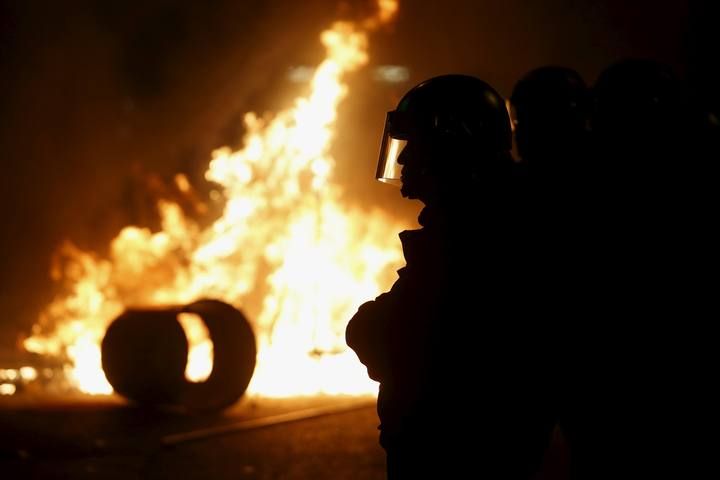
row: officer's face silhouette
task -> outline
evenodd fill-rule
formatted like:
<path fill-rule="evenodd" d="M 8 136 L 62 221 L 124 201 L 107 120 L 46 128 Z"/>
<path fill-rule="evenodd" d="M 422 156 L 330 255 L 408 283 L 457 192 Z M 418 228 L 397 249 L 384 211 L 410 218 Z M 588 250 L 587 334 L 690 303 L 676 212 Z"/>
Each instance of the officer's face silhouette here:
<path fill-rule="evenodd" d="M 431 168 L 432 163 L 431 158 L 431 149 L 420 140 L 409 140 L 400 154 L 397 161 L 402 166 L 401 175 L 401 193 L 405 198 L 422 200 L 426 205 L 433 202 L 437 194 L 437 180 Z"/>

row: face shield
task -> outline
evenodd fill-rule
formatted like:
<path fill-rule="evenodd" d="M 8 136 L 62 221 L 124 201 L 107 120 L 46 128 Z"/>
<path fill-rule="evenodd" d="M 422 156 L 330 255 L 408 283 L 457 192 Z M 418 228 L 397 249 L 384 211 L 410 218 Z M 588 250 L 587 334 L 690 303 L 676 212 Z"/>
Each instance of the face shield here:
<path fill-rule="evenodd" d="M 400 186 L 401 180 L 400 181 L 402 166 L 398 162 L 398 158 L 407 144 L 409 136 L 409 130 L 405 124 L 409 123 L 403 114 L 399 112 L 394 111 L 387 114 L 376 174 L 376 179 L 382 182 Z"/>

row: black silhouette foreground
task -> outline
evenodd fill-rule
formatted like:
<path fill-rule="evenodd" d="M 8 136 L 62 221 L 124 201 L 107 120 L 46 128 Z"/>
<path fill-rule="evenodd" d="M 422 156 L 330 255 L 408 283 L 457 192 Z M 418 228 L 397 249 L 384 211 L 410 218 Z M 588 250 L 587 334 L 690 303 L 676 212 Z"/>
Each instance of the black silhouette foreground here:
<path fill-rule="evenodd" d="M 542 457 L 553 422 L 542 402 L 546 394 L 542 351 L 547 348 L 533 331 L 534 319 L 522 292 L 524 279 L 517 273 L 524 268 L 522 209 L 516 192 L 521 176 L 511 157 L 511 128 L 504 100 L 487 83 L 469 76 L 451 75 L 433 78 L 411 89 L 388 116 L 378 172 L 380 180 L 401 181 L 403 197 L 420 200 L 426 205 L 418 219 L 423 228 L 399 234 L 407 263 L 390 291 L 361 306 L 347 327 L 347 340 L 374 379 L 380 382 L 378 405 L 381 445 L 387 450 L 388 478 L 523 478 L 536 469 Z"/>
<path fill-rule="evenodd" d="M 457 75 L 435 77 L 410 90 L 387 118 L 377 176 L 382 181 L 401 184 L 402 195 L 426 204 L 419 218 L 422 229 L 400 233 L 406 264 L 390 291 L 361 306 L 347 327 L 347 341 L 379 385 L 380 442 L 387 452 L 388 478 L 535 478 L 556 424 L 570 446 L 570 476 L 583 479 L 638 478 L 698 478 L 717 469 L 716 337 L 713 333 L 712 279 L 717 263 L 717 235 L 714 227 L 719 135 L 714 110 L 689 103 L 682 84 L 667 67 L 645 60 L 628 60 L 609 66 L 590 90 L 575 71 L 549 66 L 529 73 L 517 84 L 512 97 L 520 162 L 511 160 L 511 128 L 502 98 L 490 86 L 476 78 Z"/>

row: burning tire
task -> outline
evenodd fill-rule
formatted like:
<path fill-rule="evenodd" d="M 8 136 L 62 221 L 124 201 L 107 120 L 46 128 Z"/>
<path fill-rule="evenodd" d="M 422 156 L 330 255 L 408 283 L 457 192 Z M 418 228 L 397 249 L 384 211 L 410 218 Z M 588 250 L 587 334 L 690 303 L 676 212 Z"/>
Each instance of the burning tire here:
<path fill-rule="evenodd" d="M 103 369 L 109 382 L 117 393 L 142 404 L 161 404 L 175 402 L 180 396 L 186 382 L 184 374 L 188 353 L 188 343 L 183 329 L 177 321 L 175 312 L 159 310 L 127 310 L 116 319 L 108 328 L 102 343 L 102 361 Z"/>
<path fill-rule="evenodd" d="M 187 382 L 181 396 L 181 405 L 191 409 L 220 409 L 231 405 L 239 399 L 247 388 L 255 368 L 257 351 L 254 334 L 245 316 L 238 310 L 223 302 L 215 300 L 201 300 L 185 307 L 182 311 L 199 315 L 203 320 L 209 331 L 214 348 L 214 362 L 212 372 L 206 381 L 198 383 Z"/>
<path fill-rule="evenodd" d="M 222 409 L 235 403 L 247 389 L 255 367 L 257 350 L 254 334 L 245 316 L 238 310 L 223 302 L 215 300 L 201 300 L 188 305 L 163 309 L 129 309 L 117 318 L 108 329 L 102 343 L 102 362 L 106 377 L 116 392 L 139 404 L 151 406 L 165 406 L 176 407 L 190 411 Z M 197 383 L 189 381 L 184 375 L 188 359 L 188 340 L 177 318 L 180 313 L 191 313 L 200 317 L 207 328 L 213 345 L 213 367 L 207 379 Z"/>

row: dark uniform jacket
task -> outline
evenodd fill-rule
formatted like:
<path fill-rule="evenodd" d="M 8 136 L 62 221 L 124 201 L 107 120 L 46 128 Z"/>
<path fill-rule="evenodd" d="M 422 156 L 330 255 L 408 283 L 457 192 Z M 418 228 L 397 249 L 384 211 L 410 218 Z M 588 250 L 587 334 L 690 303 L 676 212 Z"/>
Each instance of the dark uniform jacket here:
<path fill-rule="evenodd" d="M 369 376 L 380 383 L 378 406 L 382 444 L 389 453 L 396 448 L 407 449 L 422 457 L 428 449 L 436 459 L 448 454 L 455 458 L 485 456 L 488 462 L 527 463 L 501 459 L 500 452 L 526 455 L 533 449 L 533 462 L 541 456 L 551 421 L 537 414 L 542 410 L 541 367 L 537 353 L 543 342 L 526 327 L 532 321 L 527 312 L 529 299 L 523 297 L 523 259 L 512 223 L 519 220 L 508 216 L 492 218 L 473 208 L 452 216 L 426 208 L 419 219 L 423 229 L 402 232 L 400 236 L 406 262 L 391 290 L 362 305 L 349 323 L 346 334 L 347 342 L 367 367 Z"/>

